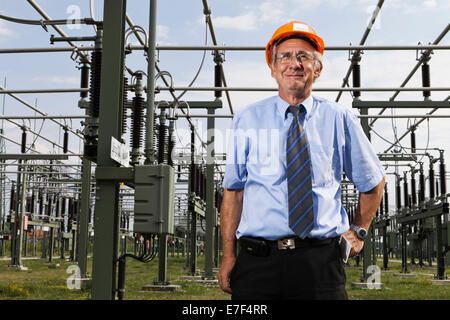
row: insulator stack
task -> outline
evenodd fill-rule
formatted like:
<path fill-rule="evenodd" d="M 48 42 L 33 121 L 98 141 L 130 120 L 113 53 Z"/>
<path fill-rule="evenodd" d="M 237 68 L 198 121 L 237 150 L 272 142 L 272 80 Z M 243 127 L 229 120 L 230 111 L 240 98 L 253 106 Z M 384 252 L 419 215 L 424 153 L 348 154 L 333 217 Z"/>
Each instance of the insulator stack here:
<path fill-rule="evenodd" d="M 69 136 L 67 128 L 64 128 L 64 132 L 63 149 L 63 153 L 67 153 L 68 151 L 68 138 Z"/>
<path fill-rule="evenodd" d="M 158 150 L 159 125 L 157 124 L 156 123 L 157 116 L 155 112 L 154 114 L 153 121 L 153 129 L 154 127 L 153 134 L 153 150 L 152 150 L 156 155 L 156 150 Z"/>
<path fill-rule="evenodd" d="M 44 200 L 42 191 L 40 191 L 39 194 L 39 214 L 42 215 L 44 214 L 43 209 L 44 204 Z"/>
<path fill-rule="evenodd" d="M 419 195 L 419 203 L 421 203 L 425 201 L 425 177 L 423 171 L 423 170 L 420 171 L 419 182 L 419 188 L 420 186 Z"/>
<path fill-rule="evenodd" d="M 430 160 L 429 180 L 429 195 L 430 199 L 434 199 L 435 197 L 435 178 L 434 173 L 433 164 Z"/>
<path fill-rule="evenodd" d="M 413 171 L 411 178 L 411 205 L 414 206 L 417 204 L 416 184 L 415 176 Z"/>
<path fill-rule="evenodd" d="M 102 54 L 101 50 L 96 49 L 92 52 L 91 63 L 90 88 L 89 91 L 90 95 L 91 111 L 91 116 L 95 118 L 99 118 L 100 98 L 100 94 L 101 74 Z"/>
<path fill-rule="evenodd" d="M 13 182 L 11 186 L 10 201 L 10 211 L 15 211 L 16 209 L 16 202 L 17 200 L 16 196 L 15 183 Z"/>
<path fill-rule="evenodd" d="M 34 213 L 35 209 L 34 211 L 36 200 L 35 193 L 36 192 L 32 191 L 31 202 L 31 206 L 29 210 L 28 211 L 34 214 L 35 212 Z"/>
<path fill-rule="evenodd" d="M 416 143 L 415 130 L 411 130 L 411 153 L 416 153 Z"/>
<path fill-rule="evenodd" d="M 26 153 L 26 140 L 27 138 L 26 131 L 24 128 L 22 134 L 21 149 L 21 153 Z"/>
<path fill-rule="evenodd" d="M 158 146 L 158 163 L 160 164 L 164 163 L 167 164 L 167 158 L 168 160 L 167 154 L 169 138 L 168 137 L 168 126 L 161 124 L 159 125 Z"/>
<path fill-rule="evenodd" d="M 174 138 L 172 134 L 169 134 L 168 139 L 169 139 L 168 146 L 168 165 L 172 166 L 173 167 L 174 165 L 172 157 L 172 153 L 175 146 L 175 142 Z"/>
<path fill-rule="evenodd" d="M 423 64 L 422 65 L 422 85 L 425 89 L 425 87 L 430 87 L 430 68 L 429 64 L 425 63 Z M 426 98 L 430 97 L 431 93 L 430 90 L 424 90 L 423 92 L 423 96 Z"/>
<path fill-rule="evenodd" d="M 446 185 L 446 181 L 445 162 L 444 164 L 443 161 L 440 164 L 440 194 L 444 196 L 447 194 Z"/>
<path fill-rule="evenodd" d="M 353 69 L 352 73 L 353 79 L 353 87 L 356 88 L 361 86 L 360 69 L 360 65 L 361 64 L 357 63 L 353 65 Z M 356 98 L 360 97 L 361 95 L 360 91 L 353 91 L 353 96 Z"/>
<path fill-rule="evenodd" d="M 86 64 L 82 64 L 84 65 L 81 68 L 81 82 L 80 87 L 83 88 L 88 88 L 89 82 L 89 68 Z M 81 98 L 87 98 L 88 94 L 87 92 L 81 92 L 80 95 Z"/>
<path fill-rule="evenodd" d="M 122 134 L 123 136 L 126 132 L 127 116 L 128 90 L 129 92 L 128 78 L 126 77 L 124 77 L 123 82 L 123 94 L 122 113 Z"/>
<path fill-rule="evenodd" d="M 385 184 L 384 193 L 384 211 L 386 216 L 388 217 L 389 215 L 389 203 L 388 194 L 387 183 Z"/>
<path fill-rule="evenodd" d="M 400 184 L 401 183 L 397 182 L 396 189 L 396 206 L 397 210 L 400 210 L 401 208 L 401 189 Z"/>
<path fill-rule="evenodd" d="M 408 183 L 405 175 L 403 186 L 403 190 L 404 206 L 406 208 L 410 207 L 410 201 L 408 191 Z"/>
<path fill-rule="evenodd" d="M 379 208 L 377 211 L 377 217 L 379 212 L 379 216 L 383 216 L 383 209 L 384 209 L 383 205 L 383 201 L 381 200 Z"/>
<path fill-rule="evenodd" d="M 215 67 L 215 77 L 214 79 L 215 87 L 222 87 L 222 65 L 220 64 L 216 64 Z M 215 97 L 218 98 L 222 97 L 222 91 L 220 90 L 216 91 L 215 92 Z"/>
<path fill-rule="evenodd" d="M 49 217 L 51 214 L 52 202 L 52 198 L 49 193 L 48 195 L 47 193 L 47 201 L 48 205 L 47 206 L 47 211 L 46 213 Z"/>
<path fill-rule="evenodd" d="M 206 201 L 206 176 L 199 164 L 191 164 L 190 167 L 190 190 L 197 196 L 201 199 L 205 201 Z"/>
<path fill-rule="evenodd" d="M 143 122 L 144 102 L 144 98 L 137 96 L 133 98 L 133 109 L 131 127 L 131 142 L 132 148 L 140 148 L 142 144 L 143 135 L 142 137 Z"/>
<path fill-rule="evenodd" d="M 198 166 L 196 164 L 194 168 L 195 174 L 195 189 L 194 189 L 197 196 L 201 195 L 200 194 L 200 183 L 201 179 L 200 174 L 201 172 Z"/>
<path fill-rule="evenodd" d="M 191 163 L 190 166 L 190 192 L 196 192 L 196 165 L 193 163 Z"/>

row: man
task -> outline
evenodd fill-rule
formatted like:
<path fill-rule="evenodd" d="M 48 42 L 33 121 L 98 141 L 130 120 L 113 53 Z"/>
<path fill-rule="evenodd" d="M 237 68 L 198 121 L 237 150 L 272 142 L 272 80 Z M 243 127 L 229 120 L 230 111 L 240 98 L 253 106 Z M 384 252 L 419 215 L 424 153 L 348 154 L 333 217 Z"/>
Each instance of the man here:
<path fill-rule="evenodd" d="M 344 236 L 351 245 L 351 256 L 358 254 L 363 246 L 365 234 L 380 203 L 384 185 L 385 173 L 370 143 L 364 134 L 357 118 L 350 110 L 338 104 L 311 95 L 313 82 L 319 77 L 322 70 L 323 41 L 310 26 L 302 22 L 294 21 L 282 26 L 276 31 L 266 47 L 266 58 L 273 78 L 278 82 L 279 94 L 251 105 L 235 115 L 232 126 L 233 134 L 228 148 L 226 172 L 223 185 L 225 190 L 221 210 L 221 226 L 223 250 L 223 258 L 218 277 L 222 290 L 232 294 L 232 299 L 347 299 L 345 288 L 345 273 L 339 248 L 340 236 Z M 360 191 L 359 205 L 351 228 L 341 201 L 340 186 L 343 171 Z M 237 258 L 235 252 L 237 238 L 241 248 Z"/>

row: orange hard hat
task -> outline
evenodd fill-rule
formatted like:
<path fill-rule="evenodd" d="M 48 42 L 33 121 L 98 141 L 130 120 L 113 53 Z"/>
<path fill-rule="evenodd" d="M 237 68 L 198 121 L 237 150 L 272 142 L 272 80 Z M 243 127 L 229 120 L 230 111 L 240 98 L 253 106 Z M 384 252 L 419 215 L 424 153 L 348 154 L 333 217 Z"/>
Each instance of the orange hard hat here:
<path fill-rule="evenodd" d="M 277 43 L 281 39 L 294 35 L 298 35 L 306 37 L 314 43 L 318 52 L 323 55 L 324 49 L 324 42 L 322 38 L 318 36 L 314 30 L 307 24 L 303 22 L 297 21 L 292 21 L 278 28 L 275 32 L 266 46 L 265 51 L 266 56 L 266 60 L 269 66 L 271 65 L 271 58 L 273 45 Z"/>

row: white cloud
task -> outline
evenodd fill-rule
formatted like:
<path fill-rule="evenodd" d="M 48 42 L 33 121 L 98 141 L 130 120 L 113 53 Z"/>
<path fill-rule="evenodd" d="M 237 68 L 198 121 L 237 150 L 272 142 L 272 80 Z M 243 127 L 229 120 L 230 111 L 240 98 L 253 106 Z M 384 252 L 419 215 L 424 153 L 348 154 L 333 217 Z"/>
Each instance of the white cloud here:
<path fill-rule="evenodd" d="M 157 25 L 156 29 L 157 35 L 157 39 L 168 39 L 169 37 L 170 28 L 168 26 L 162 25 Z"/>
<path fill-rule="evenodd" d="M 279 25 L 288 21 L 296 20 L 299 16 L 303 16 L 305 11 L 311 11 L 322 5 L 340 9 L 347 7 L 352 4 L 350 0 L 303 0 L 299 6 L 298 0 L 264 0 L 259 5 L 251 4 L 244 5 L 241 11 L 245 13 L 238 16 L 213 16 L 213 22 L 215 27 L 220 28 L 232 29 L 244 31 L 249 31 L 256 30 L 268 23 L 272 25 Z M 202 17 L 198 21 L 204 24 L 204 18 Z"/>
<path fill-rule="evenodd" d="M 5 37 L 11 37 L 15 35 L 15 33 L 10 29 L 6 27 L 4 22 L 1 19 L 0 21 L 0 36 Z"/>
<path fill-rule="evenodd" d="M 424 5 L 429 8 L 433 8 L 437 6 L 437 4 L 435 0 L 426 0 L 425 2 L 424 0 Z"/>
<path fill-rule="evenodd" d="M 254 13 L 251 12 L 246 14 L 238 16 L 233 17 L 227 16 L 219 16 L 213 18 L 214 26 L 218 28 L 230 29 L 234 29 L 244 31 L 256 30 L 257 26 L 257 19 Z"/>

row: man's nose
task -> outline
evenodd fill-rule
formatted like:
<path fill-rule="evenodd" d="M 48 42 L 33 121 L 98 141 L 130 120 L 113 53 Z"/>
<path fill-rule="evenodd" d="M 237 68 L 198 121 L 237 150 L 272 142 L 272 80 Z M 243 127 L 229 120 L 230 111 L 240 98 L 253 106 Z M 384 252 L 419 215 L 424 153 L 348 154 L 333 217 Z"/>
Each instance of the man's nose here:
<path fill-rule="evenodd" d="M 289 65 L 290 68 L 299 68 L 303 66 L 301 61 L 298 60 L 296 56 L 292 56 L 294 57 L 291 57 Z"/>

